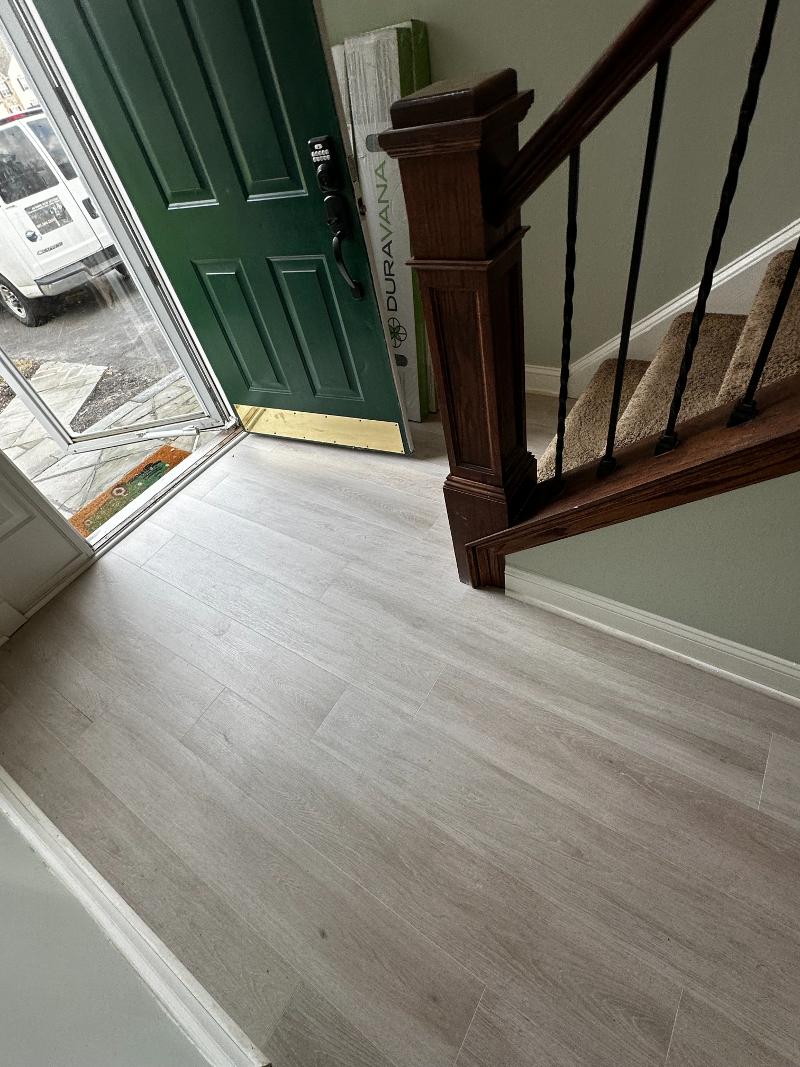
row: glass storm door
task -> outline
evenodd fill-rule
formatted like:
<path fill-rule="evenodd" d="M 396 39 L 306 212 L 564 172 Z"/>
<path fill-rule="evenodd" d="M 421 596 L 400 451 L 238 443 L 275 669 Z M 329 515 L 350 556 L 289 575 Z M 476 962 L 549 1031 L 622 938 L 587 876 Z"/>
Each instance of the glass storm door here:
<path fill-rule="evenodd" d="M 248 430 L 401 452 L 407 448 L 406 432 L 346 165 L 326 59 L 311 0 L 34 0 L 16 0 L 17 7 L 36 10 L 63 64 L 62 78 L 72 83 L 111 160 L 225 392 Z M 333 167 L 319 177 L 320 151 L 331 153 Z"/>
<path fill-rule="evenodd" d="M 0 116 L 0 376 L 55 443 L 66 452 L 95 451 L 107 446 L 191 434 L 222 425 L 221 412 L 192 383 L 176 350 L 170 345 L 132 277 L 63 142 L 29 90 L 26 109 Z M 0 425 L 0 441 L 14 457 L 40 441 L 13 410 L 8 425 Z"/>

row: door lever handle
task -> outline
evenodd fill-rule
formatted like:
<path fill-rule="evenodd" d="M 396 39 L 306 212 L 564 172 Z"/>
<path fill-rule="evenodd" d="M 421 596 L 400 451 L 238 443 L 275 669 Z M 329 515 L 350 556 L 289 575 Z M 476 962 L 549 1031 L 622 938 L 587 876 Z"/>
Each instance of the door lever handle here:
<path fill-rule="evenodd" d="M 352 277 L 344 261 L 342 250 L 342 241 L 351 233 L 349 214 L 347 204 L 343 197 L 337 193 L 331 193 L 324 198 L 324 205 L 326 210 L 327 222 L 332 234 L 332 254 L 338 270 L 350 290 L 353 297 L 358 300 L 362 299 L 364 294 L 361 283 Z"/>
<path fill-rule="evenodd" d="M 339 233 L 334 233 L 332 240 L 332 251 L 336 265 L 342 277 L 350 289 L 354 299 L 359 300 L 363 298 L 363 289 L 359 281 L 358 281 L 351 276 L 342 256 L 341 243 L 342 238 Z"/>

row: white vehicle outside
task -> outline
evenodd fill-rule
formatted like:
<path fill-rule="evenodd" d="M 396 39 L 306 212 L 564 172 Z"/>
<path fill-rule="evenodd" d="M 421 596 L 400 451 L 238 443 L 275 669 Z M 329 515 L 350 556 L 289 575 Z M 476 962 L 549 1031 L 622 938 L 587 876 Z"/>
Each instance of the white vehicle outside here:
<path fill-rule="evenodd" d="M 45 114 L 39 107 L 0 120 L 0 304 L 26 326 L 37 326 L 48 318 L 54 305 L 51 298 L 70 291 L 115 268 L 125 269 L 104 223 Z"/>

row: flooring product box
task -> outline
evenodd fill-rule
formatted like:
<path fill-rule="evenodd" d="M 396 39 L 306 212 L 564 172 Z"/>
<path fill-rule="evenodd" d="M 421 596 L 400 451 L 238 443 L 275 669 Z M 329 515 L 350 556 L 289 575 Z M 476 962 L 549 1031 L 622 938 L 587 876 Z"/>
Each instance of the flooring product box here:
<path fill-rule="evenodd" d="M 348 154 L 348 166 L 354 165 L 354 152 L 352 123 L 346 67 L 344 44 L 336 44 L 331 46 L 331 55 L 340 94 L 346 133 L 345 140 L 345 147 Z M 351 177 L 356 181 L 357 175 L 351 172 Z M 359 196 L 360 196 L 360 189 L 356 188 Z"/>
<path fill-rule="evenodd" d="M 346 78 L 346 102 L 365 213 L 366 230 L 376 268 L 379 304 L 397 369 L 408 418 L 420 422 L 436 406 L 423 315 L 417 284 L 407 261 L 411 256 L 405 204 L 397 161 L 390 159 L 377 145 L 377 135 L 390 126 L 390 105 L 397 99 L 431 83 L 426 25 L 420 21 L 412 20 L 345 39 L 343 75 L 341 56 L 337 57 L 337 74 Z"/>

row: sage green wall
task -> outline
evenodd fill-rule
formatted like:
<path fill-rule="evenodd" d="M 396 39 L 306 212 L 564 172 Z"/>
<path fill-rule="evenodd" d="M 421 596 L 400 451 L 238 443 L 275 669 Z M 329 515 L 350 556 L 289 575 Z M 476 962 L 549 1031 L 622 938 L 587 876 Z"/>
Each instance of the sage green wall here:
<path fill-rule="evenodd" d="M 507 564 L 534 574 L 575 586 L 795 662 L 800 660 L 800 473 L 791 475 L 512 555 Z"/>
<path fill-rule="evenodd" d="M 694 284 L 699 277 L 762 7 L 760 0 L 719 0 L 674 50 L 636 316 L 641 317 Z M 331 40 L 410 17 L 425 20 L 429 29 L 434 79 L 510 66 L 518 69 L 521 87 L 534 87 L 537 99 L 522 132 L 527 137 L 571 88 L 639 8 L 642 0 L 319 0 Z M 619 329 L 651 88 L 648 78 L 583 146 L 574 353 L 578 357 L 617 333 Z M 800 2 L 782 4 L 774 45 L 722 259 L 725 263 L 799 217 L 800 140 L 795 136 L 800 112 L 797 88 L 797 45 L 800 40 Z M 526 345 L 528 363 L 558 363 L 563 276 L 563 238 L 566 177 L 563 167 L 528 203 L 524 220 L 533 227 L 526 239 Z"/>

